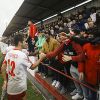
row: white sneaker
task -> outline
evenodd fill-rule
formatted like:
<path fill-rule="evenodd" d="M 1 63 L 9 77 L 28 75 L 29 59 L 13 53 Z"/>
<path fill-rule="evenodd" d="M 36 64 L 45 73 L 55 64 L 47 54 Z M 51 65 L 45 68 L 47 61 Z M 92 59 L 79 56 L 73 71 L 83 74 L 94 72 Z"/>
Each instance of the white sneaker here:
<path fill-rule="evenodd" d="M 84 98 L 83 100 L 89 100 L 85 98 Z"/>
<path fill-rule="evenodd" d="M 67 92 L 65 88 L 62 86 L 62 88 L 60 92 L 60 94 L 65 94 Z"/>
<path fill-rule="evenodd" d="M 72 96 L 72 100 L 76 100 L 81 99 L 84 97 L 82 96 L 77 93 L 75 94 L 77 95 Z"/>
<path fill-rule="evenodd" d="M 55 79 L 52 83 L 52 86 L 55 86 L 57 82 Z"/>
<path fill-rule="evenodd" d="M 60 82 L 58 80 L 55 86 L 55 88 L 59 89 L 60 87 Z"/>
<path fill-rule="evenodd" d="M 47 76 L 43 76 L 44 80 L 46 77 Z"/>
<path fill-rule="evenodd" d="M 77 91 L 77 89 L 73 90 L 70 94 L 72 96 L 76 95 Z"/>

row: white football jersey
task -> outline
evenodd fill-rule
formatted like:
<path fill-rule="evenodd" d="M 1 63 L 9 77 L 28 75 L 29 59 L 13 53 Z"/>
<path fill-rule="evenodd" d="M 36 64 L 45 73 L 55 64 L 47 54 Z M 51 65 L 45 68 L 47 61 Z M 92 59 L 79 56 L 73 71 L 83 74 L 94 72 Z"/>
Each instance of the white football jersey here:
<path fill-rule="evenodd" d="M 28 57 L 29 53 L 27 50 L 28 49 L 22 49 L 23 54 L 24 52 Z"/>
<path fill-rule="evenodd" d="M 4 54 L 6 55 L 6 54 L 15 48 L 15 46 L 10 46 L 8 47 L 7 47 Z M 6 70 L 7 70 L 7 69 L 6 68 Z"/>
<path fill-rule="evenodd" d="M 12 50 L 6 54 L 5 61 L 7 65 L 8 80 L 7 91 L 8 94 L 15 95 L 22 93 L 22 92 L 27 90 L 27 75 L 26 71 L 28 66 L 30 68 L 32 66 L 32 62 L 30 62 L 28 56 L 26 54 L 19 50 Z"/>
<path fill-rule="evenodd" d="M 9 51 L 14 49 L 16 47 L 14 46 L 10 46 L 6 48 L 5 54 L 7 54 Z"/>

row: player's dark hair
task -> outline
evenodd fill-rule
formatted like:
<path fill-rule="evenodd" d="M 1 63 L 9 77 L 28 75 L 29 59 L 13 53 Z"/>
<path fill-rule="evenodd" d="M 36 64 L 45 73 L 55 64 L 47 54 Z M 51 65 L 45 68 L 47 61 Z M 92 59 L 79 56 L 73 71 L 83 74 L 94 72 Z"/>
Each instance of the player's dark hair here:
<path fill-rule="evenodd" d="M 16 35 L 14 37 L 14 42 L 15 46 L 19 46 L 18 45 L 19 42 L 23 42 L 23 36 L 20 34 Z"/>

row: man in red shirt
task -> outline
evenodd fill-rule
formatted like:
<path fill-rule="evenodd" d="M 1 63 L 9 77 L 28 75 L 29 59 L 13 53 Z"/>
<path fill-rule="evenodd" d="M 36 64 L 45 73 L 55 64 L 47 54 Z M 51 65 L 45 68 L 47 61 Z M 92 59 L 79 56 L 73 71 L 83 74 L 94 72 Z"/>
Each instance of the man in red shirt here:
<path fill-rule="evenodd" d="M 35 36 L 37 32 L 37 28 L 36 27 L 32 22 L 33 21 L 28 21 L 29 29 L 29 35 L 31 38 L 35 38 Z"/>
<path fill-rule="evenodd" d="M 33 21 L 28 21 L 29 31 L 28 32 L 29 36 L 27 40 L 29 52 L 31 55 L 32 51 L 33 53 L 34 51 L 35 42 L 34 42 L 36 38 L 37 30 L 36 26 L 31 22 Z"/>

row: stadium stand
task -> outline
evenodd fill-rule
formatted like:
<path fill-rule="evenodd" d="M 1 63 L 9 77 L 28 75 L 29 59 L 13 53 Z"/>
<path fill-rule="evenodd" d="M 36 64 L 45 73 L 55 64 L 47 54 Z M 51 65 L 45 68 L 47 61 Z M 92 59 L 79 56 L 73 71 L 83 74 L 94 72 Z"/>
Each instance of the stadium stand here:
<path fill-rule="evenodd" d="M 86 100 L 99 100 L 100 98 L 100 67 L 100 28 L 99 30 L 100 22 L 100 5 L 98 5 L 100 2 L 99 0 L 63 0 L 65 1 L 57 0 L 52 1 L 50 0 L 45 0 L 47 1 L 43 2 L 40 0 L 35 1 L 25 0 L 24 2 L 10 23 L 4 33 L 3 36 L 8 37 L 8 39 L 2 40 L 11 44 L 11 43 L 15 34 L 22 34 L 24 38 L 24 42 L 27 43 L 28 47 L 27 49 L 29 52 L 29 56 L 34 56 L 38 57 L 38 59 L 42 57 L 45 58 L 42 62 L 42 63 L 39 64 L 37 72 L 35 74 L 34 79 L 33 81 L 32 76 L 28 70 L 28 75 L 35 85 L 38 84 L 37 88 L 38 87 L 47 99 L 51 99 L 53 95 L 53 99 L 58 100 L 79 100 L 77 99 Z M 43 91 L 44 88 L 47 91 Z M 48 95 L 51 94 L 49 98 Z M 24 10 L 26 7 L 26 11 Z M 48 93 L 45 92 L 48 91 Z"/>

